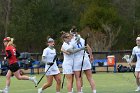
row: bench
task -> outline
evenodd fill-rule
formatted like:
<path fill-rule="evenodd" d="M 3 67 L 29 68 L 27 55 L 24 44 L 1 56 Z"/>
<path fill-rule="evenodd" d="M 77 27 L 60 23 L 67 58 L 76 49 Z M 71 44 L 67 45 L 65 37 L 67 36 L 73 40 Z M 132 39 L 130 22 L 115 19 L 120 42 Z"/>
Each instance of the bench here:
<path fill-rule="evenodd" d="M 95 59 L 92 64 L 92 72 L 95 73 L 96 73 L 96 67 L 106 67 L 106 72 L 109 72 L 109 68 L 108 70 L 109 67 L 114 67 L 114 73 L 116 73 L 116 61 L 115 64 L 111 66 L 109 65 L 108 64 L 107 59 Z"/>

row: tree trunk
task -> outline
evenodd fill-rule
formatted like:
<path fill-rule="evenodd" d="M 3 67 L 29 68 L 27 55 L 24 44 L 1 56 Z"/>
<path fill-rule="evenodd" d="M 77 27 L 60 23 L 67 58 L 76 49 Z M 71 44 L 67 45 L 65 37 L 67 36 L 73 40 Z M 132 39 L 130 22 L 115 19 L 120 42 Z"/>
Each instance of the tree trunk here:
<path fill-rule="evenodd" d="M 9 20 L 11 8 L 11 0 L 5 0 L 5 7 L 4 5 L 5 13 L 5 22 L 4 26 L 5 30 L 5 37 L 9 36 L 8 35 L 8 26 L 10 21 Z"/>

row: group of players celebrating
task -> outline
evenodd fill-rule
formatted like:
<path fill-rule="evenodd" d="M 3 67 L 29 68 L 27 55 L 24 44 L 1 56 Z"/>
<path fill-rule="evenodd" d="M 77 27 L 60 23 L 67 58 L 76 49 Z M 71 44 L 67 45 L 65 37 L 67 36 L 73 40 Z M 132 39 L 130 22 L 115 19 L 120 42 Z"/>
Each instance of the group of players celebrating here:
<path fill-rule="evenodd" d="M 84 40 L 77 32 L 77 30 L 74 26 L 70 31 L 70 33 L 64 32 L 62 33 L 61 38 L 63 40 L 63 44 L 62 45 L 61 50 L 63 53 L 64 58 L 62 66 L 63 70 L 64 71 L 62 71 L 66 78 L 67 84 L 67 92 L 69 93 L 73 93 L 73 87 L 74 77 L 76 81 L 77 93 L 83 93 L 83 87 L 82 74 L 84 74 L 80 71 L 83 71 L 86 76 L 89 83 L 91 87 L 92 93 L 96 93 L 96 90 L 95 83 L 92 77 L 91 64 L 92 61 L 93 63 L 93 57 L 92 50 L 88 44 L 86 44 L 86 40 Z M 45 74 L 47 79 L 46 83 L 44 83 L 42 87 L 38 89 L 38 93 L 43 93 L 44 90 L 52 85 L 53 81 L 54 78 L 56 82 L 56 93 L 60 93 L 61 87 L 61 75 L 58 67 L 55 60 L 53 59 L 55 58 L 57 54 L 55 48 L 54 49 L 55 43 L 55 42 L 53 38 L 49 37 L 47 40 L 47 46 L 43 51 L 42 58 L 42 62 L 46 63 L 45 64 Z M 13 43 L 13 38 L 7 37 L 3 39 L 3 41 L 5 48 L 6 55 L 5 59 L 8 59 L 8 63 L 9 63 L 8 69 L 9 69 L 6 76 L 6 85 L 4 89 L 2 90 L 0 90 L 0 92 L 5 93 L 9 93 L 10 81 L 11 76 L 13 73 L 15 77 L 19 80 L 29 80 L 33 82 L 36 86 L 38 83 L 35 77 L 30 77 L 25 75 L 21 75 L 20 72 L 20 68 L 18 62 L 17 57 L 21 56 L 20 55 L 16 49 L 15 45 Z M 135 54 L 137 56 L 137 60 L 135 72 L 136 72 L 136 80 L 138 87 L 136 90 L 136 91 L 140 91 L 140 80 L 139 82 L 140 74 L 140 37 L 139 35 L 136 39 L 136 43 L 137 45 L 138 46 L 134 47 L 131 58 L 127 61 L 130 63 L 133 59 Z M 86 49 L 87 51 L 87 52 L 85 51 Z"/>
<path fill-rule="evenodd" d="M 61 48 L 61 50 L 63 53 L 64 58 L 62 66 L 63 70 L 64 71 L 62 71 L 66 78 L 67 84 L 67 89 L 68 93 L 73 93 L 73 86 L 74 76 L 76 80 L 77 93 L 83 93 L 82 88 L 83 84 L 82 79 L 82 74 L 80 77 L 81 69 L 81 65 L 82 67 L 82 72 L 83 70 L 90 84 L 92 91 L 92 93 L 96 93 L 96 90 L 94 81 L 92 77 L 91 66 L 91 62 L 93 62 L 93 58 L 92 51 L 88 44 L 85 47 L 85 40 L 78 35 L 75 27 L 73 27 L 70 31 L 70 33 L 62 32 L 61 39 L 63 40 L 63 44 Z M 56 54 L 56 49 L 55 51 L 54 46 L 55 44 L 54 39 L 50 38 L 48 38 L 47 43 L 48 44 L 47 48 L 44 49 L 42 57 L 42 60 L 45 64 L 46 62 L 45 68 L 47 81 L 42 87 L 38 89 L 38 93 L 42 93 L 43 91 L 44 90 L 52 85 L 53 79 L 54 78 L 56 82 L 56 93 L 60 93 L 61 85 L 61 79 L 60 72 L 55 61 L 52 66 L 51 62 L 52 63 L 54 58 Z M 87 49 L 89 54 L 89 56 L 85 50 L 86 49 Z M 51 68 L 48 70 L 49 66 Z M 84 55 L 84 59 L 82 59 L 83 57 Z M 83 66 L 82 64 L 83 61 Z"/>
<path fill-rule="evenodd" d="M 63 44 L 61 48 L 61 50 L 63 53 L 64 58 L 62 66 L 63 70 L 62 72 L 66 78 L 67 84 L 67 92 L 69 93 L 73 93 L 73 87 L 74 77 L 76 81 L 77 93 L 83 93 L 82 88 L 83 84 L 82 79 L 82 71 L 84 72 L 90 84 L 92 91 L 92 93 L 96 93 L 95 83 L 92 77 L 91 66 L 91 62 L 93 62 L 93 59 L 92 50 L 89 46 L 88 44 L 85 44 L 85 40 L 78 34 L 77 35 L 77 30 L 74 26 L 70 31 L 70 33 L 64 32 L 62 33 L 61 38 L 63 40 Z M 47 40 L 47 46 L 43 51 L 42 57 L 42 61 L 40 61 L 45 63 L 45 74 L 47 79 L 46 83 L 44 83 L 42 87 L 38 89 L 38 93 L 43 93 L 44 90 L 52 85 L 53 81 L 54 78 L 56 82 L 56 93 L 60 93 L 61 87 L 61 75 L 58 67 L 56 63 L 56 60 L 54 60 L 57 54 L 55 48 L 54 49 L 55 43 L 55 42 L 53 38 L 49 37 Z M 19 80 L 29 80 L 31 81 L 37 86 L 39 82 L 37 80 L 35 76 L 34 77 L 30 77 L 25 75 L 21 75 L 20 72 L 20 68 L 18 62 L 18 58 L 20 55 L 16 49 L 16 47 L 13 42 L 14 40 L 13 38 L 7 37 L 3 39 L 3 43 L 5 47 L 6 56 L 5 59 L 8 59 L 9 66 L 8 67 L 8 71 L 6 75 L 6 85 L 4 89 L 2 90 L 0 90 L 0 92 L 5 93 L 9 93 L 10 81 L 12 74 Z M 88 52 L 88 53 L 85 51 L 86 49 Z"/>

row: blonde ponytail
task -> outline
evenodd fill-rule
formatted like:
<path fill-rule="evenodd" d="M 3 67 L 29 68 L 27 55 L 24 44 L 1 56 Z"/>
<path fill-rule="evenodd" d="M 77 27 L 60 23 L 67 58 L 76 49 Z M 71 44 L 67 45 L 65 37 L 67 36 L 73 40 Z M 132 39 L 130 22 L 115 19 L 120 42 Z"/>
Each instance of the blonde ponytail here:
<path fill-rule="evenodd" d="M 10 39 L 10 40 L 7 45 L 7 46 L 11 45 L 15 47 L 15 44 L 12 42 L 14 42 L 14 38 L 6 37 Z"/>

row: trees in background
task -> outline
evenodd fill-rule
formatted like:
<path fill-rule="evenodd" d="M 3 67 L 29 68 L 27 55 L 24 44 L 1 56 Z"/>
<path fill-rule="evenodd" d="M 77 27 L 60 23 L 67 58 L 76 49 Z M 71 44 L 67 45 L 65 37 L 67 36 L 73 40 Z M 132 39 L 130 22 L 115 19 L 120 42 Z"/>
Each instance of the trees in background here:
<path fill-rule="evenodd" d="M 140 5 L 140 1 L 138 0 L 0 0 L 0 43 L 6 34 L 6 36 L 9 36 L 14 37 L 17 48 L 21 51 L 38 52 L 42 52 L 42 49 L 44 49 L 46 42 L 46 37 L 49 35 L 53 37 L 56 41 L 57 45 L 57 48 L 60 49 L 60 44 L 61 46 L 62 42 L 60 38 L 60 33 L 62 30 L 67 31 L 69 31 L 72 25 L 76 25 L 78 28 L 78 30 L 84 38 L 85 33 L 90 33 L 90 37 L 89 42 L 94 50 L 95 51 L 115 50 L 130 49 L 135 45 L 135 39 L 138 34 L 140 34 L 140 9 L 139 11 Z M 2 48 L 2 44 L 1 42 L 0 47 L 1 48 Z"/>
<path fill-rule="evenodd" d="M 90 42 L 91 46 L 93 47 L 95 51 L 104 51 L 111 50 L 112 46 L 117 43 L 118 38 L 117 38 L 119 34 L 122 29 L 121 28 L 122 26 L 120 17 L 117 12 L 117 10 L 113 7 L 111 3 L 113 3 L 109 0 L 92 0 L 92 2 L 88 6 L 83 13 L 80 20 L 80 25 L 83 27 L 89 28 L 89 32 L 93 35 L 92 36 L 89 40 L 93 42 Z M 86 30 L 87 29 L 83 30 L 85 32 Z"/>

